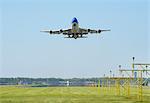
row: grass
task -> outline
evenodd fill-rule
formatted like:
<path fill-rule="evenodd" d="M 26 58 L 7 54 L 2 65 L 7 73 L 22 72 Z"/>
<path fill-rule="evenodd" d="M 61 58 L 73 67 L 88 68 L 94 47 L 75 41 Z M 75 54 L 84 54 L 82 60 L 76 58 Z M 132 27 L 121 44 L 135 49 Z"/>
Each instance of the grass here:
<path fill-rule="evenodd" d="M 132 88 L 131 91 L 131 95 L 128 97 L 123 94 L 125 93 L 123 93 L 119 96 L 116 95 L 116 88 L 111 88 L 107 89 L 103 87 L 103 89 L 101 86 L 101 89 L 97 87 L 37 87 L 39 88 L 33 87 L 13 86 L 0 86 L 0 103 L 150 103 L 150 88 L 148 87 L 143 89 L 143 100 L 142 102 L 138 101 L 136 93 L 138 93 L 137 92 L 136 88 Z"/>

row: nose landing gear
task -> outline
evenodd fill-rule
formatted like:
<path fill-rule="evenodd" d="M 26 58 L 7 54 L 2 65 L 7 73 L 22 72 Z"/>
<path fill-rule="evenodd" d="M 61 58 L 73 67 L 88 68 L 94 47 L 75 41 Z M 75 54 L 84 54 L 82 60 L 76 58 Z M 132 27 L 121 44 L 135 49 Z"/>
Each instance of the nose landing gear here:
<path fill-rule="evenodd" d="M 73 36 L 76 40 L 78 37 L 78 35 L 73 35 Z"/>

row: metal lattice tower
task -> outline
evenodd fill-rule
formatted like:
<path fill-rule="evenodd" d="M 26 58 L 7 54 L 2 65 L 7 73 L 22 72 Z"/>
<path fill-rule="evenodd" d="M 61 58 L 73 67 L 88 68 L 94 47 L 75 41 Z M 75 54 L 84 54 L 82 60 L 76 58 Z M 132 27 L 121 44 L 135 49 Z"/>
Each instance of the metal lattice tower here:
<path fill-rule="evenodd" d="M 150 70 L 150 69 L 147 69 L 148 65 L 150 65 L 150 64 L 142 63 L 133 63 L 132 65 L 133 69 L 132 70 L 128 69 L 119 69 L 120 72 L 126 72 L 129 76 L 131 78 L 133 78 L 133 74 L 134 72 L 138 72 L 138 77 L 134 79 L 137 79 L 138 91 L 137 96 L 140 101 L 144 100 L 143 99 L 143 85 L 142 87 L 143 83 L 143 75 L 144 73 L 148 73 Z M 132 77 L 131 77 L 128 72 L 132 71 L 130 72 L 132 72 Z M 137 68 L 139 69 L 134 69 L 135 66 L 139 66 Z"/>

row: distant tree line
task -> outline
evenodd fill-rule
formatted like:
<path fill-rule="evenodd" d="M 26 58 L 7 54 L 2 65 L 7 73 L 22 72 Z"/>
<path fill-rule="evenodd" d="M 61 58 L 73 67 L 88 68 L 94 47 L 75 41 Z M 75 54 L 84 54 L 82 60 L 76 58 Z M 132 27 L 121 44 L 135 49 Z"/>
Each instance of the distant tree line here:
<path fill-rule="evenodd" d="M 62 84 L 66 85 L 66 83 L 68 80 L 71 85 L 71 83 L 74 84 L 72 83 L 80 84 L 84 85 L 84 83 L 97 83 L 100 78 L 73 78 L 69 79 L 55 78 L 23 78 L 17 77 L 19 78 L 0 78 L 0 85 L 12 85 L 25 84 L 29 84 L 27 85 L 32 84 L 41 84 L 45 85 L 43 84 L 48 85 L 57 85 Z"/>
<path fill-rule="evenodd" d="M 107 80 L 104 78 L 73 78 L 69 79 L 55 78 L 23 78 L 17 77 L 19 78 L 0 78 L 0 85 L 26 85 L 30 86 L 28 85 L 35 87 L 51 86 L 68 86 L 66 85 L 75 86 L 98 86 L 99 82 L 101 86 L 103 81 L 103 83 L 105 82 L 106 84 Z M 150 84 L 150 78 L 144 83 L 147 83 L 142 85 L 148 85 L 149 82 Z M 110 82 L 114 84 L 116 83 L 112 82 Z M 145 79 L 143 78 L 143 80 L 147 80 Z"/>

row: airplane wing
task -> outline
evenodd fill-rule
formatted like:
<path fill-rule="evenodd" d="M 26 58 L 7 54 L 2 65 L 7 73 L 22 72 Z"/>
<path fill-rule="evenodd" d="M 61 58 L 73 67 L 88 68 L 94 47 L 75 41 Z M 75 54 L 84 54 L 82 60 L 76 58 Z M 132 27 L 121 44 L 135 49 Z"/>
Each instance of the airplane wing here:
<path fill-rule="evenodd" d="M 62 30 L 62 33 L 65 35 L 71 34 L 71 29 L 65 29 L 67 30 Z"/>
<path fill-rule="evenodd" d="M 51 34 L 61 34 L 61 33 L 65 35 L 65 34 L 69 34 L 71 30 L 72 29 L 68 29 L 64 30 L 61 29 L 59 30 L 54 31 L 50 30 L 42 30 L 39 32 L 43 32 Z"/>
<path fill-rule="evenodd" d="M 80 32 L 81 30 L 82 34 L 86 34 L 91 33 L 89 34 L 96 33 L 100 33 L 106 31 L 111 31 L 109 29 L 107 30 L 103 30 L 99 29 L 99 30 L 88 29 L 84 29 L 80 28 Z"/>
<path fill-rule="evenodd" d="M 43 32 L 51 34 L 61 34 L 61 33 L 65 35 L 70 34 L 71 33 L 71 29 L 69 29 L 63 30 L 62 29 L 58 30 L 54 31 L 56 30 L 52 31 L 54 30 L 42 30 L 39 32 Z"/>
<path fill-rule="evenodd" d="M 60 34 L 60 31 L 56 31 L 48 30 L 42 30 L 39 32 L 43 32 L 51 34 Z"/>

